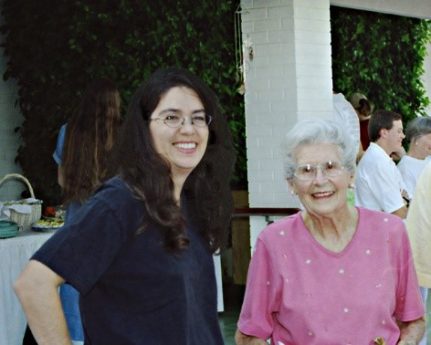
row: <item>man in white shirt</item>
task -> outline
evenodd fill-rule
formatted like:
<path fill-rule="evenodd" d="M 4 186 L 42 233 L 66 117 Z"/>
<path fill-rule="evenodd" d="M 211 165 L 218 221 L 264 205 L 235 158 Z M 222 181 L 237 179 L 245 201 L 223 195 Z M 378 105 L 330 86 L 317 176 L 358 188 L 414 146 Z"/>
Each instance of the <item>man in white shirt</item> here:
<path fill-rule="evenodd" d="M 404 219 L 407 214 L 407 207 L 404 197 L 405 189 L 403 180 L 395 164 L 389 154 L 400 150 L 402 146 L 402 141 L 404 137 L 402 119 L 401 115 L 392 111 L 378 110 L 371 116 L 368 129 L 371 143 L 369 147 L 364 154 L 358 165 L 356 177 L 355 201 L 357 206 L 360 206 L 374 210 L 378 210 L 397 215 Z"/>

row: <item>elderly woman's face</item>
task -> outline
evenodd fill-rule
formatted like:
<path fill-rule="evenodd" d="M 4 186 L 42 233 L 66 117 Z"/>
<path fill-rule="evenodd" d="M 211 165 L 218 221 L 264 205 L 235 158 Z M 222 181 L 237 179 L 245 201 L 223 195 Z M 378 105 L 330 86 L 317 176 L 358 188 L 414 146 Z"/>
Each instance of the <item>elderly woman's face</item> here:
<path fill-rule="evenodd" d="M 412 144 L 417 146 L 418 150 L 417 150 L 422 159 L 425 159 L 426 157 L 431 155 L 431 134 L 427 134 L 421 136 L 415 140 Z"/>
<path fill-rule="evenodd" d="M 330 215 L 347 206 L 347 190 L 349 185 L 353 180 L 352 174 L 342 166 L 340 153 L 338 147 L 333 144 L 322 143 L 316 144 L 302 145 L 296 149 L 296 158 L 297 166 L 294 178 L 289 181 L 290 188 L 297 194 L 302 204 L 308 212 L 321 215 Z"/>

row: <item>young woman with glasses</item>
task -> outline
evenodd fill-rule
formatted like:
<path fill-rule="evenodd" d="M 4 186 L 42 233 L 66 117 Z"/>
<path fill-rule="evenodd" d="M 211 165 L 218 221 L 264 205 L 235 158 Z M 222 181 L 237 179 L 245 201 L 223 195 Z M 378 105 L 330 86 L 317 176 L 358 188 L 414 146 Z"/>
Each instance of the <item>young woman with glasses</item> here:
<path fill-rule="evenodd" d="M 114 148 L 117 176 L 105 183 L 81 209 L 72 222 L 50 239 L 34 256 L 18 280 L 15 287 L 37 340 L 44 344 L 69 344 L 56 290 L 65 279 L 80 292 L 80 303 L 86 344 L 147 344 L 222 345 L 223 341 L 218 323 L 216 286 L 212 255 L 220 246 L 228 226 L 231 211 L 230 176 L 233 166 L 233 150 L 226 120 L 220 113 L 215 96 L 201 80 L 189 72 L 181 69 L 171 68 L 156 71 L 133 96 L 121 135 Z"/>

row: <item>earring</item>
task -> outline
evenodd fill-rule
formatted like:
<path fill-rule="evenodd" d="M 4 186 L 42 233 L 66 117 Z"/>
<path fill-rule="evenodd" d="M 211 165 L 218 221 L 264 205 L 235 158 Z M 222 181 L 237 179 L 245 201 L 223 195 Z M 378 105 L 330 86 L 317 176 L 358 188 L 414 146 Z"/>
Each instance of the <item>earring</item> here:
<path fill-rule="evenodd" d="M 348 188 L 351 189 L 355 189 L 355 186 L 353 182 L 351 182 L 350 184 L 349 182 Z"/>

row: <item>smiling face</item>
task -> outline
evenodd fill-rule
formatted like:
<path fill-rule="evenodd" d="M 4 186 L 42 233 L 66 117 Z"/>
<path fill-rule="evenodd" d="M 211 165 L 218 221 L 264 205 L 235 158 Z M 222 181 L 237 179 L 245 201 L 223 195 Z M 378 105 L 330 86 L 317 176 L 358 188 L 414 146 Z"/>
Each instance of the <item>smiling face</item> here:
<path fill-rule="evenodd" d="M 209 134 L 208 126 L 200 127 L 191 124 L 191 117 L 197 116 L 205 114 L 204 106 L 196 93 L 190 88 L 180 86 L 169 89 L 162 97 L 150 117 L 151 121 L 149 127 L 155 150 L 171 165 L 171 174 L 174 179 L 178 176 L 187 176 L 199 163 L 204 155 L 207 146 Z M 163 119 L 171 115 L 179 116 L 185 119 L 184 123 L 177 128 L 172 128 L 165 124 Z"/>
<path fill-rule="evenodd" d="M 329 216 L 333 215 L 347 207 L 347 190 L 349 185 L 353 180 L 353 176 L 348 170 L 343 169 L 338 176 L 328 177 L 322 173 L 322 168 L 318 168 L 315 179 L 309 180 L 301 180 L 295 177 L 289 181 L 290 189 L 294 191 L 298 196 L 302 204 L 309 213 L 324 216 Z M 297 148 L 295 154 L 297 166 L 309 165 L 320 165 L 320 167 L 325 167 L 329 161 L 341 165 L 341 156 L 338 148 L 335 144 L 321 143 L 319 144 L 311 144 L 303 145 Z"/>

